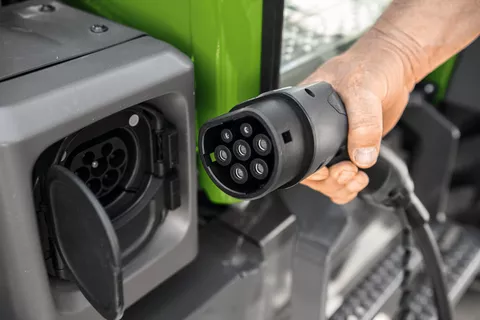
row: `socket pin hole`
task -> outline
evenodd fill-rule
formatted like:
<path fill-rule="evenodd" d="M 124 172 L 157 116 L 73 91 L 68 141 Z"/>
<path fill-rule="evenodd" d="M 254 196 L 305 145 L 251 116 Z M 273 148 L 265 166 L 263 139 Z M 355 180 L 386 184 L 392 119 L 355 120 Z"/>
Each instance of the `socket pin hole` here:
<path fill-rule="evenodd" d="M 125 152 L 123 150 L 119 149 L 117 149 L 111 154 L 109 158 L 109 162 L 112 167 L 116 168 L 122 165 L 125 160 L 126 156 Z"/>
<path fill-rule="evenodd" d="M 88 180 L 87 185 L 92 192 L 96 195 L 98 194 L 101 189 L 101 183 L 99 179 L 93 179 L 89 181 Z"/>
<path fill-rule="evenodd" d="M 90 179 L 90 174 L 89 169 L 85 167 L 82 167 L 80 168 L 74 172 L 83 182 L 85 182 Z"/>
<path fill-rule="evenodd" d="M 108 157 L 111 153 L 113 151 L 113 147 L 111 143 L 107 143 L 103 145 L 101 150 L 102 154 L 104 157 Z"/>
<path fill-rule="evenodd" d="M 103 184 L 105 188 L 109 188 L 116 184 L 118 180 L 119 176 L 118 172 L 115 170 L 109 170 L 104 176 L 102 180 L 102 184 Z"/>
<path fill-rule="evenodd" d="M 92 152 L 90 151 L 85 153 L 82 159 L 83 164 L 90 166 L 95 159 L 95 154 Z"/>
<path fill-rule="evenodd" d="M 106 158 L 101 158 L 96 161 L 96 167 L 92 167 L 91 171 L 94 176 L 99 177 L 105 173 L 108 167 L 108 164 Z"/>
<path fill-rule="evenodd" d="M 307 88 L 306 90 L 305 88 L 305 92 L 310 96 L 314 98 L 315 96 L 315 95 L 311 90 Z"/>
<path fill-rule="evenodd" d="M 282 137 L 285 144 L 286 144 L 292 141 L 292 137 L 290 131 L 285 131 L 287 132 L 282 133 Z"/>

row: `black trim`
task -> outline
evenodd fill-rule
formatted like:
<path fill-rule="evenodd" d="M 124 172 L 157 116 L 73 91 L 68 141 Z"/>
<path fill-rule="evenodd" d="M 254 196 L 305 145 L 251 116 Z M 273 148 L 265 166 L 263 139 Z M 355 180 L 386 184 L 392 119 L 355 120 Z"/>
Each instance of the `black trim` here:
<path fill-rule="evenodd" d="M 276 89 L 278 88 L 280 75 L 281 54 L 284 16 L 284 0 L 263 0 L 263 6 L 262 29 L 262 42 L 261 65 L 261 93 Z"/>

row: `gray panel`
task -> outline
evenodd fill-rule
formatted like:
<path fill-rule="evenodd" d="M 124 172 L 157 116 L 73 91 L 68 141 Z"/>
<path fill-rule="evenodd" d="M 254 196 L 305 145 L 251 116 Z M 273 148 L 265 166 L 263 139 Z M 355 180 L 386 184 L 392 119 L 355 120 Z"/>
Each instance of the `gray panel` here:
<path fill-rule="evenodd" d="M 263 311 L 262 316 L 259 320 L 276 319 L 279 313 L 289 305 L 292 295 L 293 258 L 297 228 L 295 216 L 290 212 L 278 194 L 272 194 L 260 200 L 254 201 L 244 208 L 233 208 L 222 215 L 221 220 L 236 231 L 239 235 L 239 245 L 246 241 L 250 241 L 260 248 L 264 258 L 263 269 L 262 289 Z"/>
<path fill-rule="evenodd" d="M 125 27 L 97 16 L 76 10 L 57 1 L 46 2 L 36 1 L 29 1 L 18 5 L 4 8 L 0 13 L 0 52 L 2 56 L 0 60 L 0 81 L 29 71 L 57 63 L 96 51 L 140 36 L 141 32 Z M 92 26 L 97 24 L 108 26 L 108 32 L 102 33 L 95 33 L 90 30 Z M 42 10 L 42 6 L 48 5 L 53 6 L 54 11 Z"/>
<path fill-rule="evenodd" d="M 239 235 L 220 223 L 213 222 L 203 228 L 200 232 L 199 256 L 195 261 L 143 299 L 126 311 L 124 320 L 154 320 L 158 319 L 179 320 L 263 320 L 262 295 L 262 274 L 261 270 L 262 258 L 260 248 L 248 241 L 243 242 L 239 248 L 238 243 Z"/>
<path fill-rule="evenodd" d="M 329 283 L 332 279 L 335 271 L 351 252 L 352 245 L 359 236 L 364 228 L 382 212 L 378 209 L 374 209 L 358 199 L 346 206 L 339 206 L 334 204 L 327 198 L 313 190 L 303 186 L 297 186 L 280 192 L 281 196 L 291 213 L 295 215 L 297 223 L 297 238 L 294 251 L 292 298 L 292 319 L 326 319 L 327 311 L 327 300 L 329 296 Z M 357 261 L 363 268 L 368 269 L 364 261 Z M 357 269 L 355 273 L 360 277 L 363 270 Z M 354 276 L 351 285 L 355 282 Z"/>
<path fill-rule="evenodd" d="M 472 44 L 459 54 L 456 64 L 454 72 L 451 78 L 445 99 L 449 103 L 479 111 L 480 109 L 480 90 L 478 90 L 478 85 L 480 82 L 480 39 L 477 38 Z"/>
<path fill-rule="evenodd" d="M 0 314 L 2 319 L 17 320 L 76 320 L 97 320 L 102 319 L 90 306 L 75 286 L 50 280 L 47 275 L 41 250 L 31 189 L 31 174 L 34 163 L 42 151 L 57 140 L 118 111 L 146 101 L 159 108 L 179 131 L 179 174 L 181 189 L 181 206 L 170 214 L 150 243 L 125 269 L 125 298 L 127 307 L 175 273 L 194 258 L 197 248 L 197 215 L 195 149 L 195 129 L 193 90 L 193 67 L 191 61 L 177 50 L 161 42 L 148 37 L 143 37 L 83 57 L 59 64 L 0 83 L 0 181 L 9 181 L 0 185 L 0 303 Z"/>

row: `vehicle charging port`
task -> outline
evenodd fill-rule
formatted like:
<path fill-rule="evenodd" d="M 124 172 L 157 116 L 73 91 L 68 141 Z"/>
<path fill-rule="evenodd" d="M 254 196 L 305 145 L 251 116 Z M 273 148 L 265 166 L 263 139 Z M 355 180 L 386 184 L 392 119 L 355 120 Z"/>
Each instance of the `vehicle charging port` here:
<path fill-rule="evenodd" d="M 177 148 L 176 130 L 159 111 L 147 105 L 139 105 L 122 111 L 88 126 L 72 134 L 45 150 L 37 161 L 34 170 L 34 188 L 37 210 L 44 226 L 43 236 L 50 240 L 56 236 L 52 233 L 54 221 L 51 217 L 48 204 L 49 191 L 47 173 L 55 165 L 66 169 L 79 179 L 76 184 L 84 184 L 101 206 L 112 226 L 118 239 L 123 264 L 127 264 L 148 241 L 165 219 L 168 212 L 179 206 L 180 202 L 179 184 L 176 169 L 178 159 Z M 59 254 L 55 241 L 46 241 L 48 247 L 43 250 L 49 253 L 46 257 L 50 266 L 49 271 L 59 278 L 70 279 L 71 275 Z M 91 208 L 75 201 L 85 201 L 86 197 L 75 200 L 72 195 L 71 203 L 65 204 L 72 208 Z M 95 243 L 95 239 L 88 240 Z M 78 210 L 77 214 L 83 214 Z"/>

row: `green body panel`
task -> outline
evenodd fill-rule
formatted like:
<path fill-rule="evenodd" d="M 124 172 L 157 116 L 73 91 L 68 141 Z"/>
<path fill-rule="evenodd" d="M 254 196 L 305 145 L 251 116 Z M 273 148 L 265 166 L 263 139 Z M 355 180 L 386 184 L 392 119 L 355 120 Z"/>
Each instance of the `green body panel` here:
<path fill-rule="evenodd" d="M 431 82 L 437 86 L 437 92 L 434 98 L 434 103 L 437 104 L 443 101 L 449 84 L 452 73 L 455 67 L 456 55 L 448 60 L 443 64 L 426 77 L 425 80 Z"/>
<path fill-rule="evenodd" d="M 92 0 L 67 0 L 70 4 L 107 18 L 143 31 L 148 34 L 171 44 L 191 57 L 195 67 L 197 128 L 206 121 L 227 112 L 235 105 L 260 93 L 263 0 Z M 223 204 L 238 202 L 218 189 L 208 177 L 202 166 L 199 165 L 199 183 L 212 202 Z"/>

